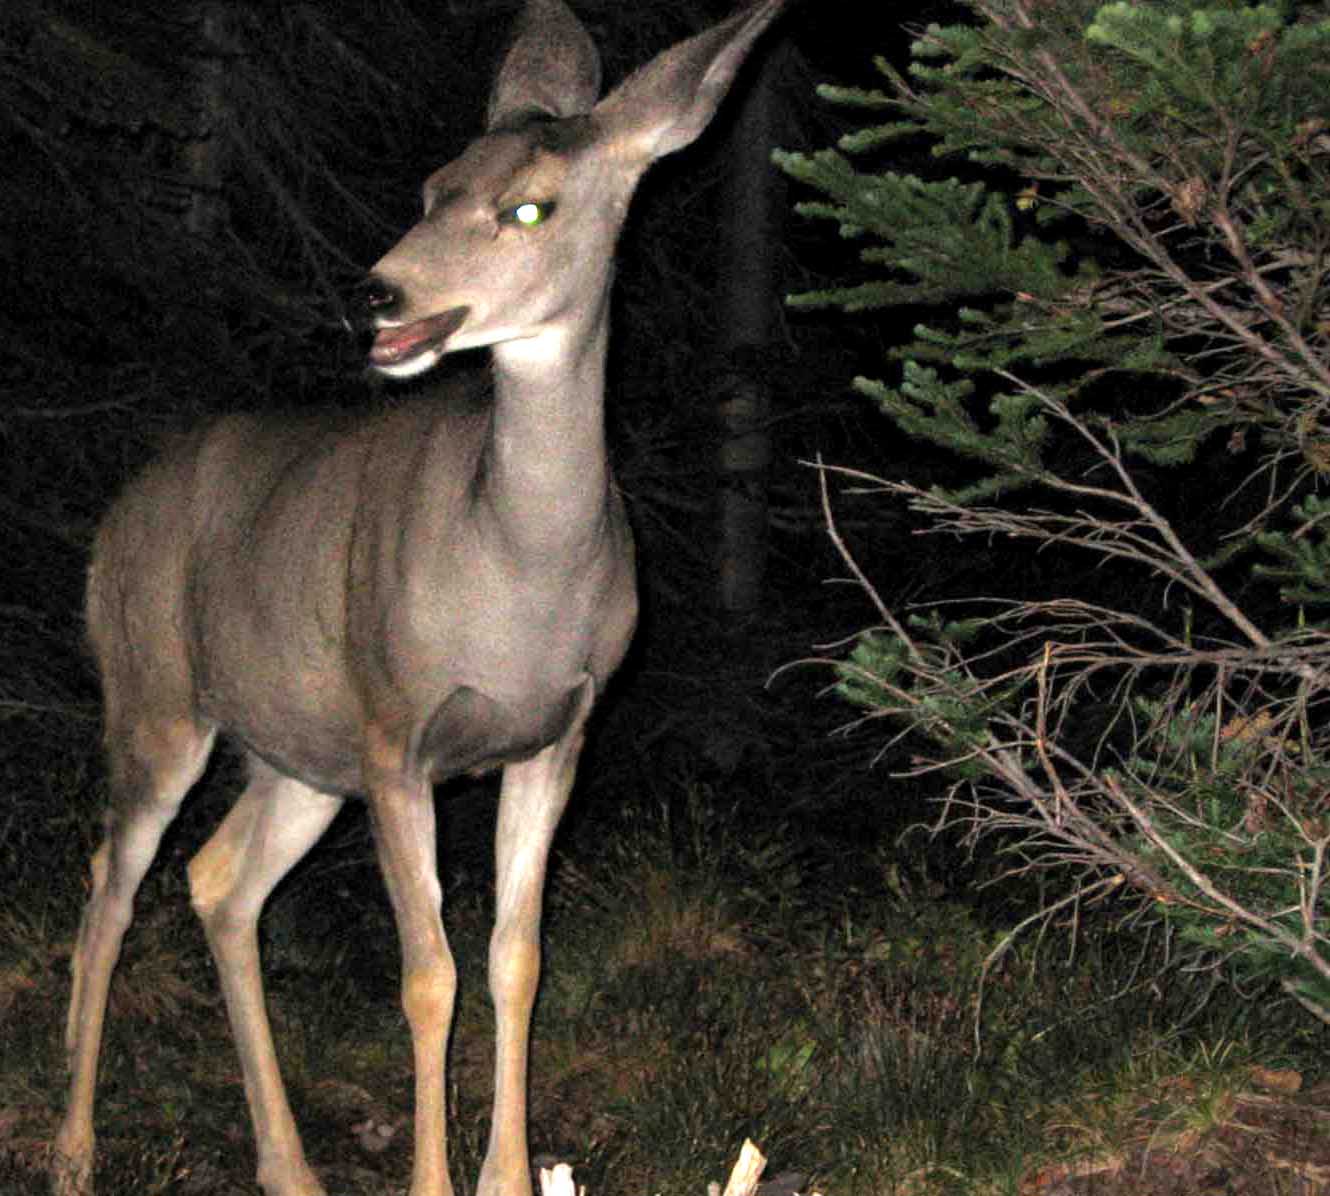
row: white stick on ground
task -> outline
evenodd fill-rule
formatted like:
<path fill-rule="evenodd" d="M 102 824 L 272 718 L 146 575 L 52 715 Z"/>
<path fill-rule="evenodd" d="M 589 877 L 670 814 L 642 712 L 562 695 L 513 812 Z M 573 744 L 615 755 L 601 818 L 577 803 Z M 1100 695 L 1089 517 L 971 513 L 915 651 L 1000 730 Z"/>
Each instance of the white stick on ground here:
<path fill-rule="evenodd" d="M 766 1158 L 751 1140 L 746 1139 L 724 1190 L 724 1196 L 753 1196 L 767 1161 Z"/>
<path fill-rule="evenodd" d="M 571 1166 L 565 1163 L 558 1163 L 551 1169 L 542 1168 L 539 1173 L 541 1196 L 587 1196 L 585 1187 L 578 1187 L 574 1184 Z"/>

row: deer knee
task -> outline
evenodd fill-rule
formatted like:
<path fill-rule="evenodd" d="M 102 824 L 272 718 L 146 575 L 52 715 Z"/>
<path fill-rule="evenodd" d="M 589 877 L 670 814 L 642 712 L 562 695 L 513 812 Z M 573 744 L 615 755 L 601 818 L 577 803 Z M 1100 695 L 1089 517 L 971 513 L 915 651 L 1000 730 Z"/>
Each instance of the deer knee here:
<path fill-rule="evenodd" d="M 89 868 L 93 894 L 104 890 L 108 879 L 110 863 L 111 844 L 109 838 L 104 840 L 91 857 Z"/>
<path fill-rule="evenodd" d="M 111 836 L 108 835 L 94 853 L 90 862 L 90 900 L 84 912 L 80 937 L 80 941 L 87 937 L 89 925 L 94 916 L 93 908 L 102 906 L 109 890 L 113 846 Z M 77 966 L 77 954 L 74 965 Z"/>
<path fill-rule="evenodd" d="M 512 1004 L 532 1004 L 538 983 L 541 964 L 541 953 L 538 933 L 534 928 L 513 927 L 496 931 L 491 941 L 489 961 L 489 978 L 491 993 L 496 1007 Z"/>
<path fill-rule="evenodd" d="M 414 1032 L 430 1027 L 443 1027 L 445 1031 L 451 1020 L 456 988 L 456 970 L 451 956 L 445 945 L 433 958 L 409 968 L 404 972 L 401 994 L 402 1006 L 407 1019 Z"/>
<path fill-rule="evenodd" d="M 229 852 L 209 852 L 205 846 L 190 862 L 187 868 L 192 909 L 201 922 L 210 941 L 215 943 L 218 938 L 231 938 L 238 934 L 252 933 L 257 924 L 257 911 L 244 908 L 235 896 L 240 861 Z"/>
<path fill-rule="evenodd" d="M 223 823 L 189 862 L 187 871 L 192 908 L 209 932 L 226 921 L 244 921 L 232 910 L 227 914 L 228 901 L 235 891 L 252 842 L 253 819 L 243 797 Z"/>
<path fill-rule="evenodd" d="M 209 855 L 205 849 L 192 858 L 187 866 L 187 873 L 191 905 L 195 914 L 207 927 L 218 909 L 234 881 L 234 869 L 227 866 L 229 861 L 215 859 Z"/>

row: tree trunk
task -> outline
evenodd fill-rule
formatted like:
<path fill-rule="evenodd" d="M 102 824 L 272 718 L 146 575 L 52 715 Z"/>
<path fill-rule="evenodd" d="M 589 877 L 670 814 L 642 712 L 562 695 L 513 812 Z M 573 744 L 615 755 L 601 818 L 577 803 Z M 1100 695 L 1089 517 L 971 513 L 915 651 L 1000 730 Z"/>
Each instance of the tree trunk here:
<path fill-rule="evenodd" d="M 201 0 L 191 6 L 191 22 L 198 30 L 200 50 L 192 72 L 195 97 L 200 114 L 199 128 L 184 149 L 184 166 L 190 189 L 190 201 L 185 213 L 185 226 L 194 237 L 208 241 L 215 236 L 225 217 L 222 194 L 227 152 L 225 129 L 227 117 L 223 60 L 228 43 L 225 5 L 215 0 Z"/>
<path fill-rule="evenodd" d="M 715 390 L 715 410 L 719 427 L 718 494 L 717 600 L 722 615 L 735 622 L 756 611 L 762 602 L 767 553 L 771 394 L 764 364 L 776 335 L 777 273 L 775 254 L 785 203 L 783 178 L 769 161 L 779 128 L 779 48 L 773 47 L 763 56 L 760 71 L 751 79 L 729 139 L 722 201 L 717 349 L 719 366 Z"/>

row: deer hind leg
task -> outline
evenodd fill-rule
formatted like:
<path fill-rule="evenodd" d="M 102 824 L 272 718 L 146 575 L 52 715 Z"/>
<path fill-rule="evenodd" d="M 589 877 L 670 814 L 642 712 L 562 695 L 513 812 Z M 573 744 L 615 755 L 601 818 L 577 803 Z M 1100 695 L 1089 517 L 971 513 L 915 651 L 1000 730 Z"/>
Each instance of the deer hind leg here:
<path fill-rule="evenodd" d="M 92 1120 L 97 1068 L 110 982 L 126 930 L 131 920 L 135 895 L 160 843 L 161 836 L 204 767 L 215 735 L 187 718 L 141 719 L 132 733 L 120 734 L 110 725 L 107 737 L 112 793 L 105 838 L 91 861 L 92 891 L 84 912 L 72 960 L 72 989 L 65 1036 L 71 1079 L 68 1107 L 53 1147 L 54 1190 L 62 1196 L 88 1196 L 92 1191 L 91 1175 L 95 1139 Z"/>
<path fill-rule="evenodd" d="M 325 831 L 342 805 L 342 799 L 319 793 L 251 757 L 250 782 L 220 826 L 188 866 L 191 896 L 214 956 L 241 1065 L 257 1145 L 259 1185 L 271 1196 L 321 1196 L 323 1189 L 306 1162 L 280 1074 L 264 1001 L 257 938 L 257 923 L 262 907 L 274 887 Z"/>
<path fill-rule="evenodd" d="M 540 934 L 543 894 L 549 849 L 570 793 L 583 741 L 584 726 L 595 697 L 594 683 L 588 678 L 583 684 L 570 725 L 560 739 L 529 760 L 504 768 L 496 833 L 496 921 L 490 944 L 489 980 L 496 1018 L 496 1050 L 494 1110 L 488 1147 L 478 1186 L 478 1196 L 529 1196 L 531 1191 L 526 1108 L 530 1023 L 541 967 Z"/>

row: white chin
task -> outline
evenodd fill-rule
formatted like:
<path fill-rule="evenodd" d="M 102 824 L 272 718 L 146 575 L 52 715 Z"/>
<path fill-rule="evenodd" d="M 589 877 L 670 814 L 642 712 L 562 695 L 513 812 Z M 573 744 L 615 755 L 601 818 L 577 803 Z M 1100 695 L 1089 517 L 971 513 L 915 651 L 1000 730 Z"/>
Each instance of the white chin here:
<path fill-rule="evenodd" d="M 391 378 L 400 379 L 415 377 L 429 370 L 440 360 L 442 353 L 436 349 L 429 349 L 401 363 L 388 365 L 377 365 L 373 367 L 376 371 Z"/>

